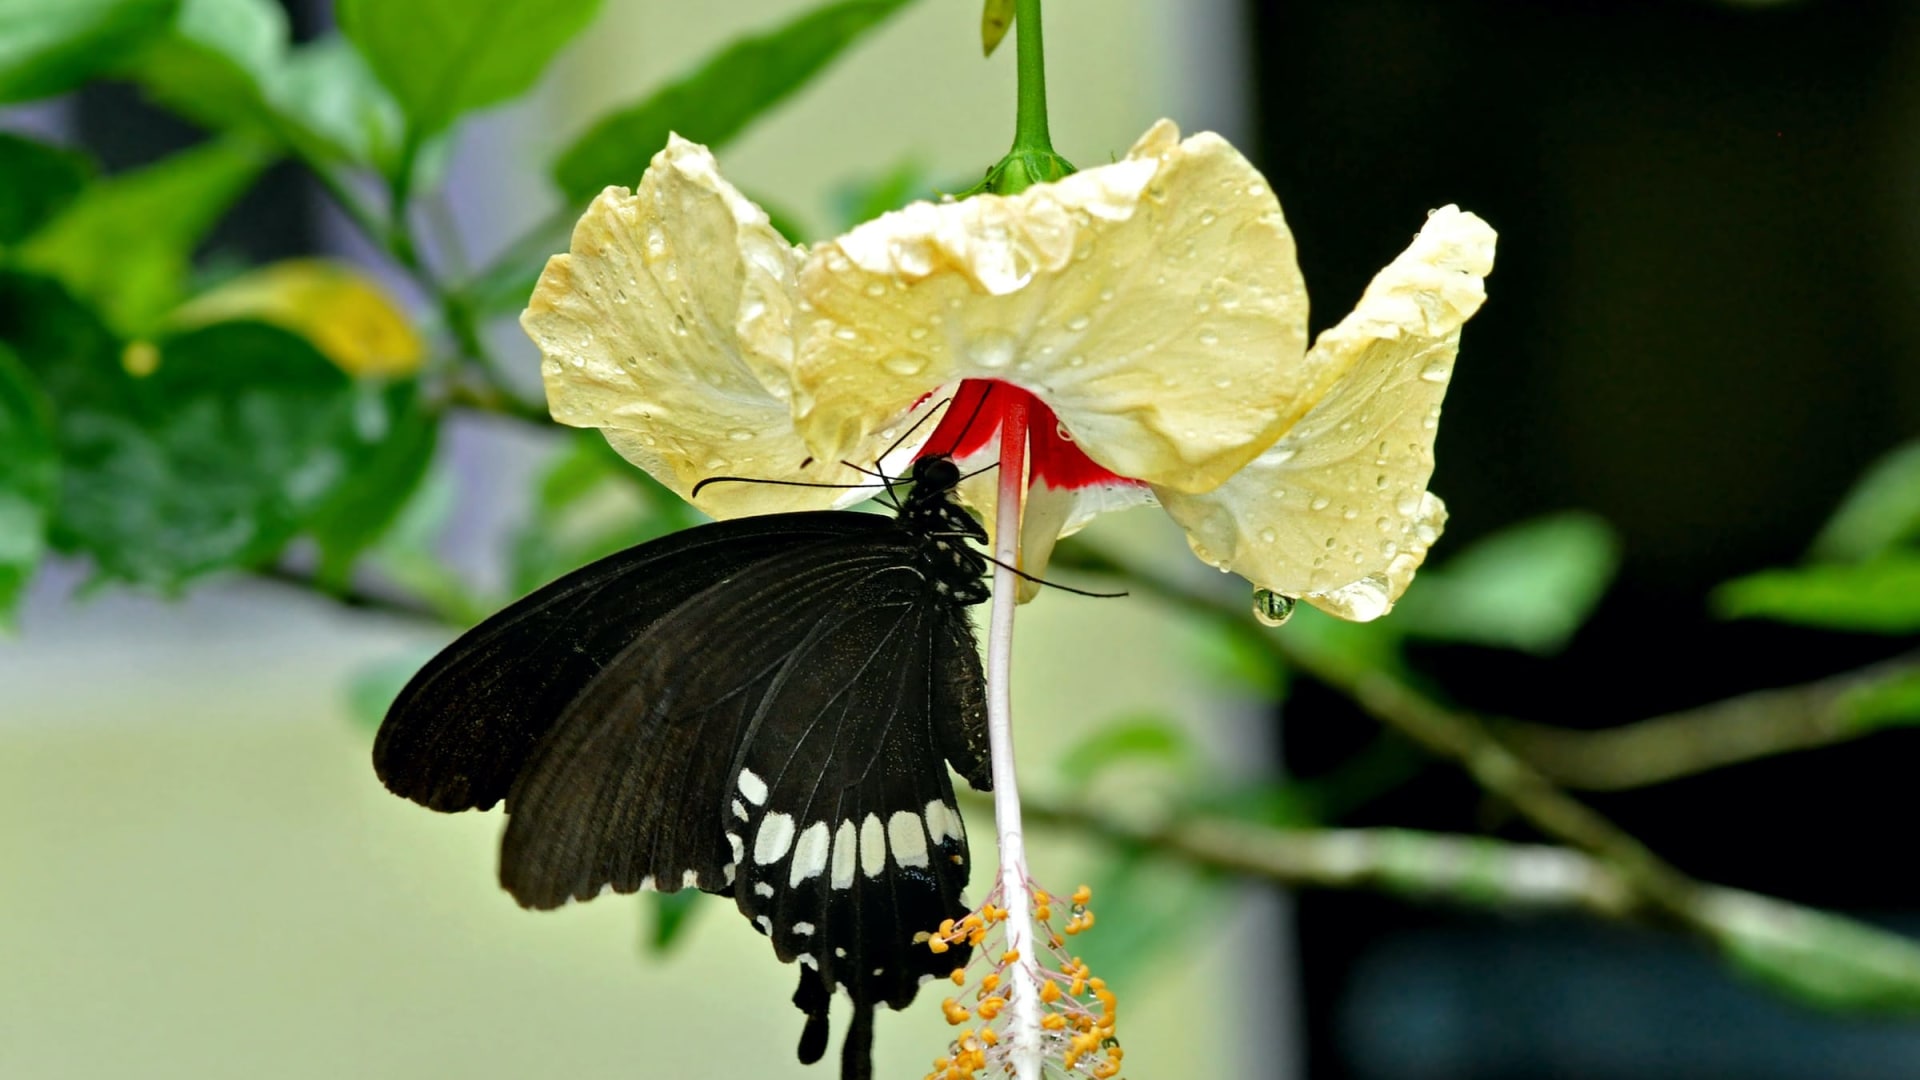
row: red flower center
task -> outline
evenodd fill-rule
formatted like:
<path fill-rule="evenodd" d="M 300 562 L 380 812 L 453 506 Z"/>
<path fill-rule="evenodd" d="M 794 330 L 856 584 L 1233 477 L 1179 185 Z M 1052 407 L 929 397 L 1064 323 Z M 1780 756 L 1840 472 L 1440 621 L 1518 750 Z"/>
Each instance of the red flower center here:
<path fill-rule="evenodd" d="M 1142 482 L 1123 477 L 1093 462 L 1076 444 L 1051 409 L 1027 391 L 999 380 L 962 380 L 939 423 L 916 456 L 949 456 L 960 459 L 977 453 L 998 454 L 997 433 L 1008 408 L 1018 399 L 1026 402 L 1029 430 L 1029 487 L 1042 483 L 1055 490 L 1074 490 L 1099 486 L 1138 486 Z"/>

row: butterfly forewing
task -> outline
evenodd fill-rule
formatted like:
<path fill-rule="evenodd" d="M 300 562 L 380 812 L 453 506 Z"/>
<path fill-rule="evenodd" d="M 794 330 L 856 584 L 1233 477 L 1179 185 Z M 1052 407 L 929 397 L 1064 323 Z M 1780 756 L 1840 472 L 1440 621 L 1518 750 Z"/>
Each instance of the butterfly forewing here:
<path fill-rule="evenodd" d="M 774 555 L 823 540 L 870 534 L 890 527 L 883 517 L 837 512 L 815 512 L 740 519 L 692 529 L 617 553 L 565 576 L 524 597 L 463 635 L 418 672 L 392 705 L 376 739 L 373 758 L 378 776 L 396 793 L 442 812 L 486 808 L 503 798 L 535 747 L 579 694 L 628 644 L 689 598 Z"/>
<path fill-rule="evenodd" d="M 671 892 L 687 885 L 726 892 L 735 860 L 722 826 L 723 794 L 734 780 L 730 764 L 774 685 L 819 624 L 845 618 L 834 592 L 887 565 L 891 551 L 869 551 L 874 539 L 856 545 L 831 541 L 807 545 L 768 559 L 692 597 L 639 635 L 575 698 L 528 761 L 507 799 L 509 818 L 501 856 L 501 882 L 522 904 L 540 909 L 591 897 L 607 886 L 626 893 L 648 887 Z"/>

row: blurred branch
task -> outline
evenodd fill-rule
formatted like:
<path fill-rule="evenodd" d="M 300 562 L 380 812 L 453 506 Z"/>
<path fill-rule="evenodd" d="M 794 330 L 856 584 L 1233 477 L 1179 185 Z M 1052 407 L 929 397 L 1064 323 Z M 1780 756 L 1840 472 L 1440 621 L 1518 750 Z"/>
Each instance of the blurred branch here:
<path fill-rule="evenodd" d="M 1114 843 L 1143 846 L 1200 867 L 1258 878 L 1295 888 L 1367 889 L 1423 901 L 1437 900 L 1502 911 L 1577 912 L 1618 921 L 1647 913 L 1635 898 L 1635 883 L 1607 861 L 1564 848 L 1394 829 L 1308 829 L 1272 826 L 1207 816 L 1185 818 L 1154 826 L 1126 824 L 1082 806 L 1028 796 L 1023 801 L 1028 821 L 1078 830 Z M 1665 910 L 1746 974 L 1815 1006 L 1848 1010 L 1910 1014 L 1920 1010 L 1920 946 L 1905 938 L 1858 921 L 1743 890 L 1696 883 L 1680 908 Z"/>
<path fill-rule="evenodd" d="M 1583 790 L 1612 791 L 1652 785 L 1746 761 L 1845 742 L 1873 733 L 1878 727 L 1860 721 L 1852 705 L 1860 693 L 1920 674 L 1920 652 L 1802 685 L 1753 692 L 1698 707 L 1605 730 L 1579 731 L 1523 722 L 1502 722 L 1495 728 L 1501 739 L 1538 769 L 1562 785 Z"/>
<path fill-rule="evenodd" d="M 1084 806 L 1022 794 L 1026 818 L 1038 824 L 1070 829 L 1110 842 L 1143 846 L 1203 868 L 1259 878 L 1292 888 L 1359 889 L 1510 911 L 1575 911 L 1610 919 L 1628 918 L 1637 906 L 1633 891 L 1607 864 L 1568 848 L 1399 829 L 1334 829 L 1278 827 L 1212 816 L 1187 817 L 1158 827 L 1128 824 Z"/>
<path fill-rule="evenodd" d="M 1305 673 L 1354 701 L 1375 719 L 1405 734 L 1430 752 L 1461 764 L 1483 789 L 1502 798 L 1544 834 L 1605 859 L 1648 902 L 1683 921 L 1690 921 L 1700 885 L 1657 857 L 1634 837 L 1565 793 L 1501 743 L 1478 717 L 1437 704 L 1392 676 L 1315 647 L 1302 636 L 1262 630 L 1239 603 L 1189 590 L 1165 575 L 1146 567 L 1126 564 L 1085 543 L 1061 547 L 1053 563 L 1125 578 L 1131 590 L 1152 596 L 1247 636 L 1280 662 Z"/>

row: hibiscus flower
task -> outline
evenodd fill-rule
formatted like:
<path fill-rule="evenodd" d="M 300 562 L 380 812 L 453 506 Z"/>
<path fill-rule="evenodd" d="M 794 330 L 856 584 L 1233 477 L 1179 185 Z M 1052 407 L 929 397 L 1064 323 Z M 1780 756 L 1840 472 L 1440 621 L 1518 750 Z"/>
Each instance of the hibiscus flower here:
<path fill-rule="evenodd" d="M 706 148 L 674 137 L 634 190 L 607 188 L 578 223 L 569 253 L 552 259 L 521 321 L 541 349 L 550 410 L 561 423 L 601 429 L 619 452 L 684 497 L 716 474 L 827 484 L 871 484 L 854 466 L 877 462 L 894 473 L 914 453 L 951 453 L 967 468 L 996 458 L 1001 417 L 1018 400 L 1031 424 L 1019 558 L 1026 573 L 1040 575 L 1055 542 L 1106 510 L 1157 502 L 1183 527 L 1197 556 L 1272 592 L 1356 621 L 1382 616 L 1405 589 L 1446 520 L 1442 502 L 1426 490 L 1439 411 L 1464 321 L 1482 304 L 1495 234 L 1480 218 L 1450 206 L 1432 212 L 1411 245 L 1373 280 L 1355 310 L 1307 346 L 1307 296 L 1280 204 L 1256 169 L 1224 140 L 1208 132 L 1185 139 L 1162 120 L 1120 160 L 1010 195 L 911 205 L 811 248 L 790 243 L 722 176 Z M 733 484 L 706 486 L 692 502 L 715 518 L 846 505 L 872 490 Z M 987 473 L 963 486 L 961 497 L 993 527 L 995 480 Z M 946 410 L 919 445 L 894 446 L 928 408 Z"/>

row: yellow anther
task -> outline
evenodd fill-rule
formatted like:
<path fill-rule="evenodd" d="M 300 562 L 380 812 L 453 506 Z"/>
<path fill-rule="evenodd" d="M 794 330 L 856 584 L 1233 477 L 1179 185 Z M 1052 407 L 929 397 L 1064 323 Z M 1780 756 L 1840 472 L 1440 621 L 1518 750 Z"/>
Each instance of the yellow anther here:
<path fill-rule="evenodd" d="M 1091 890 L 1089 886 L 1081 884 L 1072 895 L 1072 899 L 1075 904 L 1084 905 L 1091 901 Z"/>
<path fill-rule="evenodd" d="M 1119 1062 L 1109 1061 L 1095 1066 L 1092 1075 L 1098 1080 L 1109 1080 L 1117 1075 L 1120 1069 Z"/>
<path fill-rule="evenodd" d="M 1061 996 L 1061 991 L 1058 983 L 1050 979 L 1042 985 L 1039 995 L 1041 1002 L 1050 1004 L 1058 1000 Z"/>
<path fill-rule="evenodd" d="M 1021 957 L 1019 950 L 1008 950 L 1001 958 L 1001 964 L 1012 964 L 1017 963 Z"/>
<path fill-rule="evenodd" d="M 1051 909 L 1045 902 L 1041 902 L 1034 910 L 1034 915 L 1037 920 L 1045 922 L 1051 918 Z"/>
<path fill-rule="evenodd" d="M 1088 986 L 1097 993 L 1106 989 L 1106 984 L 1103 978 L 1093 977 L 1088 980 Z"/>
<path fill-rule="evenodd" d="M 927 944 L 931 952 L 935 954 L 941 954 L 949 950 L 950 947 L 946 941 L 939 937 L 933 937 L 928 939 Z"/>
<path fill-rule="evenodd" d="M 998 1044 L 999 1039 L 996 1033 L 990 1028 L 982 1028 L 980 1032 L 980 1036 L 987 1046 L 991 1047 Z"/>
<path fill-rule="evenodd" d="M 1072 996 L 1077 997 L 1083 994 L 1086 988 L 1086 982 L 1081 978 L 1077 976 L 1073 979 L 1068 992 Z"/>
<path fill-rule="evenodd" d="M 942 1009 L 948 1024 L 955 1026 L 964 1023 L 972 1017 L 969 1011 L 952 998 L 947 998 L 942 1001 Z"/>
<path fill-rule="evenodd" d="M 1095 915 L 1091 910 L 1087 910 L 1081 913 L 1082 929 L 1087 929 L 1092 927 L 1095 922 Z"/>
<path fill-rule="evenodd" d="M 1064 1029 L 1067 1024 L 1066 1018 L 1060 1014 L 1054 1013 L 1044 1017 L 1041 1022 L 1042 1027 L 1051 1031 L 1059 1031 Z"/>
<path fill-rule="evenodd" d="M 992 1020 L 1005 1005 L 1005 999 L 997 996 L 990 996 L 980 1001 L 978 1008 L 978 1014 L 984 1020 Z"/>
<path fill-rule="evenodd" d="M 966 973 L 964 968 L 956 967 L 950 974 L 951 981 L 956 985 L 964 986 Z"/>
<path fill-rule="evenodd" d="M 951 934 L 955 925 L 955 921 L 950 918 L 941 921 L 939 925 L 938 931 L 940 935 L 945 936 Z"/>

